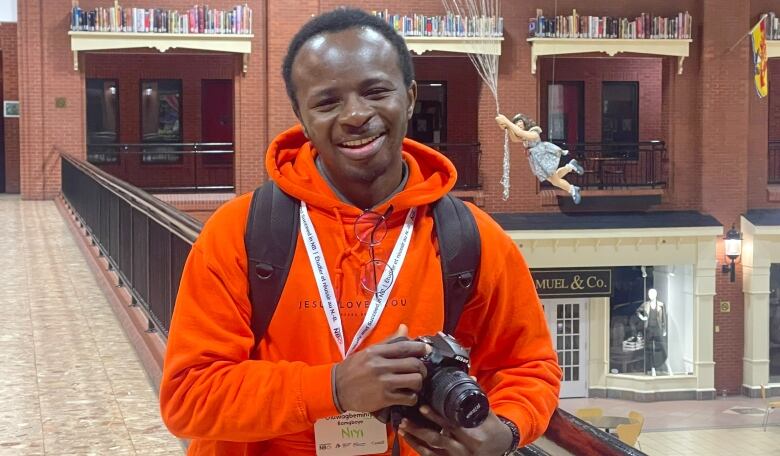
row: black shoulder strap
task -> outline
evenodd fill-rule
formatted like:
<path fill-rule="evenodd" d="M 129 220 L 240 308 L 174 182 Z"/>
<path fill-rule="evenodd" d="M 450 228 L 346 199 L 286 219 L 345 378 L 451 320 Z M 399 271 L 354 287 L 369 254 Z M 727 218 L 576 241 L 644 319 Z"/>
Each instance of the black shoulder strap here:
<path fill-rule="evenodd" d="M 479 233 L 474 216 L 465 204 L 459 199 L 448 194 L 433 204 L 433 213 L 439 247 L 444 289 L 445 316 L 444 331 L 453 335 L 463 310 L 473 291 L 481 255 L 481 243 Z"/>
<path fill-rule="evenodd" d="M 299 201 L 285 194 L 270 180 L 254 191 L 245 234 L 245 244 L 248 262 L 247 269 L 252 307 L 251 328 L 255 338 L 255 346 L 264 335 L 273 316 L 286 281 L 295 250 L 299 227 Z"/>

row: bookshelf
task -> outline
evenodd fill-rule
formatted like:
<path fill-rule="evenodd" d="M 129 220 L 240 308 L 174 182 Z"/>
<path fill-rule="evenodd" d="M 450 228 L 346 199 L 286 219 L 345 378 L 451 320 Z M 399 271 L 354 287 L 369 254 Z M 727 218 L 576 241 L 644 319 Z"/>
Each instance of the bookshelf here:
<path fill-rule="evenodd" d="M 404 36 L 409 51 L 419 55 L 426 52 L 433 51 L 438 51 L 464 53 L 473 53 L 477 51 L 484 54 L 501 55 L 501 48 L 503 37 L 492 37 L 488 38 L 472 37 L 419 36 Z"/>
<path fill-rule="evenodd" d="M 689 55 L 689 49 L 692 39 L 624 39 L 560 38 L 538 38 L 534 37 L 527 40 L 531 45 L 532 49 L 531 56 L 531 73 L 536 75 L 537 57 L 544 56 L 574 54 L 595 52 L 604 53 L 610 56 L 625 52 L 641 54 L 646 54 L 678 57 L 678 74 L 683 74 L 683 62 Z M 776 51 L 780 53 L 780 47 Z"/>
<path fill-rule="evenodd" d="M 243 54 L 243 73 L 246 74 L 248 67 L 248 58 L 251 51 L 251 42 L 254 36 L 253 34 L 202 34 L 115 32 L 70 31 L 68 35 L 70 36 L 74 70 L 78 72 L 78 52 L 86 51 L 115 50 L 137 48 L 154 48 L 161 52 L 165 52 L 170 49 L 178 48 L 233 53 Z"/>

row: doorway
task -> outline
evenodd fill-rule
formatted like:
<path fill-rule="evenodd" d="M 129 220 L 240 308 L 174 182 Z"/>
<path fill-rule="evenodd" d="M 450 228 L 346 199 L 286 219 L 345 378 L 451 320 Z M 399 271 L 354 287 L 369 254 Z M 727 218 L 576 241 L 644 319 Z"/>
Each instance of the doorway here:
<path fill-rule="evenodd" d="M 233 137 L 234 133 L 233 116 L 233 81 L 228 79 L 211 79 L 202 81 L 201 116 L 201 134 L 205 154 L 198 157 L 197 163 L 203 171 L 199 173 L 199 180 L 197 188 L 207 190 L 232 190 L 234 186 L 234 150 Z"/>
<path fill-rule="evenodd" d="M 543 299 L 546 319 L 557 355 L 559 364 L 563 372 L 563 380 L 561 384 L 560 398 L 588 397 L 588 299 L 567 298 L 567 299 Z"/>

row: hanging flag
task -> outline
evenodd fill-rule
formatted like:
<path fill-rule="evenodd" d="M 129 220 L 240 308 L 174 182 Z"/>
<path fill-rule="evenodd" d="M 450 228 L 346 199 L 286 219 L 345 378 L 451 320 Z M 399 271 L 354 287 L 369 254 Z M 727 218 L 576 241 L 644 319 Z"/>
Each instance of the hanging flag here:
<path fill-rule="evenodd" d="M 768 95 L 768 88 L 767 69 L 768 61 L 766 43 L 766 15 L 763 15 L 751 32 L 753 54 L 754 74 L 755 84 L 758 96 L 762 98 Z"/>

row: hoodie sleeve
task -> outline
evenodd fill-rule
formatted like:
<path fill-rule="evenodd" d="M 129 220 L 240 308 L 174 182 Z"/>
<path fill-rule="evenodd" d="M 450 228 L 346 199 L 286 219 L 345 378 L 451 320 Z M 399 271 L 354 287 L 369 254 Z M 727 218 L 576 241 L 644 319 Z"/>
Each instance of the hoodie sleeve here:
<path fill-rule="evenodd" d="M 530 443 L 543 434 L 558 403 L 561 374 L 543 311 L 528 268 L 517 247 L 493 221 L 486 214 L 474 214 L 478 218 L 482 240 L 482 256 L 477 288 L 474 299 L 468 304 L 460 320 L 455 336 L 471 346 L 472 373 L 487 392 L 493 412 L 510 420 L 517 425 L 521 435 L 521 446 Z"/>
<path fill-rule="evenodd" d="M 207 225 L 188 257 L 181 281 L 168 339 L 160 395 L 162 418 L 172 433 L 180 437 L 240 442 L 269 440 L 276 437 L 306 431 L 320 418 L 338 414 L 331 396 L 331 364 L 311 366 L 301 362 L 274 362 L 248 359 L 255 340 L 250 325 L 251 306 L 247 294 L 246 266 L 239 259 L 244 238 L 234 239 L 241 229 L 228 228 L 236 218 L 234 213 L 218 231 Z"/>

